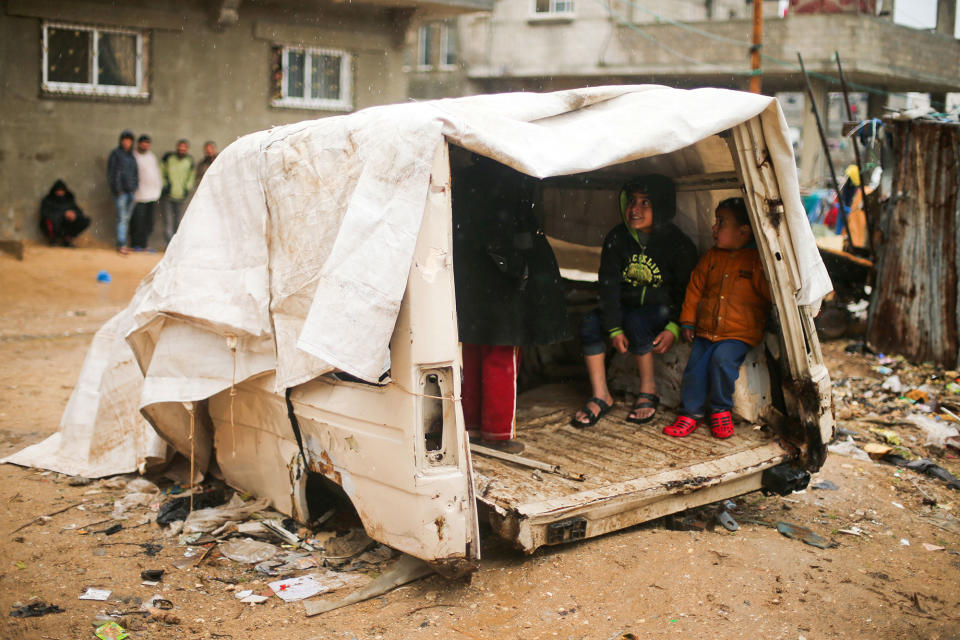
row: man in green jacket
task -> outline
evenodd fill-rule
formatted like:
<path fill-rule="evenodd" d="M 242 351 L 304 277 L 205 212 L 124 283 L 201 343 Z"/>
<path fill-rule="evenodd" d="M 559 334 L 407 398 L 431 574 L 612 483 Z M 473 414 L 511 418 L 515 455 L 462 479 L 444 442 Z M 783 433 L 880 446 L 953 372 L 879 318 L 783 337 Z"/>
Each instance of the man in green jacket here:
<path fill-rule="evenodd" d="M 195 185 L 196 179 L 196 172 L 193 158 L 188 154 L 189 143 L 186 139 L 182 139 L 177 142 L 176 151 L 166 152 L 161 161 L 161 169 L 163 180 L 163 196 L 161 200 L 161 208 L 165 240 L 168 245 L 176 232 L 185 209 L 188 197 Z"/>

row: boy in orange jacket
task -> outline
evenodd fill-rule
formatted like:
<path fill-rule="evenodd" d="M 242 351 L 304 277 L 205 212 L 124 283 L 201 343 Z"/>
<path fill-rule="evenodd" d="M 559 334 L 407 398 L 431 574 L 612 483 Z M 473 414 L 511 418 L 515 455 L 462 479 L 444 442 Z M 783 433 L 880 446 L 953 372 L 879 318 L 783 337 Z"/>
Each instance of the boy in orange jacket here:
<path fill-rule="evenodd" d="M 741 365 L 750 348 L 760 343 L 770 308 L 770 292 L 753 238 L 746 207 L 743 198 L 729 198 L 717 206 L 713 234 L 715 245 L 702 256 L 692 274 L 687 287 L 680 319 L 683 340 L 693 342 L 682 385 L 682 412 L 672 424 L 664 428 L 664 433 L 676 437 L 685 437 L 697 429 L 709 403 L 711 433 L 718 438 L 729 438 L 735 432 L 732 414 L 734 385 Z"/>

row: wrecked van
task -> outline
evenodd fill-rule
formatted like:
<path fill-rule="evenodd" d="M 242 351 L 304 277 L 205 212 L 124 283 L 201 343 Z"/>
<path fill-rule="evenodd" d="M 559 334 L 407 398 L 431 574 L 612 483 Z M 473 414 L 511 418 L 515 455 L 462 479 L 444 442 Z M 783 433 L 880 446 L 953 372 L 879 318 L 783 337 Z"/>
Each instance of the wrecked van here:
<path fill-rule="evenodd" d="M 320 514 L 323 496 L 334 484 L 350 499 L 370 537 L 455 574 L 470 569 L 480 557 L 480 523 L 524 551 L 600 535 L 678 511 L 761 489 L 787 492 L 822 463 L 834 426 L 830 388 L 812 319 L 830 286 L 801 205 L 786 125 L 776 99 L 720 89 L 678 90 L 655 86 L 617 86 L 538 94 L 505 94 L 390 106 L 277 128 L 242 138 L 226 149 L 208 171 L 168 252 L 130 303 L 98 336 L 55 440 L 7 459 L 21 464 L 66 457 L 69 442 L 80 436 L 94 439 L 85 450 L 88 466 L 102 468 L 109 454 L 112 472 L 170 464 L 175 451 L 194 477 L 213 473 L 238 489 L 269 498 L 276 509 L 305 521 Z M 705 429 L 679 440 L 660 433 L 673 418 L 688 347 L 679 343 L 656 362 L 661 405 L 654 422 L 639 428 L 624 421 L 630 403 L 621 403 L 589 430 L 574 429 L 569 420 L 586 397 L 575 343 L 531 349 L 525 358 L 516 429 L 527 450 L 517 459 L 469 445 L 460 404 L 461 367 L 453 273 L 451 188 L 471 153 L 484 156 L 537 180 L 535 213 L 555 252 L 566 287 L 571 322 L 592 305 L 602 235 L 620 219 L 616 201 L 621 184 L 641 173 L 670 175 L 677 187 L 677 224 L 703 252 L 710 246 L 714 207 L 725 197 L 744 196 L 775 305 L 763 342 L 745 359 L 735 393 L 736 436 L 728 440 L 713 439 Z M 615 359 L 610 364 L 613 387 L 628 395 L 635 390 L 631 365 Z"/>

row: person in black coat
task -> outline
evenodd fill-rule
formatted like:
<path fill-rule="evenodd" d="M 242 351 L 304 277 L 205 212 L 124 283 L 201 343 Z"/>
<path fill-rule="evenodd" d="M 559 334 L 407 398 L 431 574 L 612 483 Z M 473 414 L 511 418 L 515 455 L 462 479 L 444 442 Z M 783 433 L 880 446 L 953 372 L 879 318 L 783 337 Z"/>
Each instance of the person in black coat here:
<path fill-rule="evenodd" d="M 489 446 L 513 453 L 523 451 L 523 445 L 515 440 L 516 380 L 520 346 L 560 342 L 568 337 L 568 324 L 564 293 L 556 259 L 533 212 L 536 180 L 488 158 L 475 155 L 471 166 L 454 174 L 452 191 L 453 221 L 453 254 L 459 335 L 463 351 L 463 408 L 466 425 L 474 438 L 479 437 Z"/>
<path fill-rule="evenodd" d="M 593 394 L 582 409 L 573 417 L 573 425 L 580 428 L 592 426 L 611 408 L 613 400 L 607 385 L 605 365 L 606 340 L 620 353 L 630 352 L 636 358 L 641 391 L 626 421 L 643 425 L 652 419 L 659 404 L 655 383 L 653 355 L 665 353 L 679 337 L 678 319 L 690 275 L 698 260 L 698 253 L 692 241 L 671 222 L 677 212 L 674 182 L 666 176 L 651 173 L 627 183 L 620 192 L 620 208 L 623 222 L 611 229 L 604 241 L 599 272 L 600 308 L 584 316 L 581 331 L 581 343 Z"/>
<path fill-rule="evenodd" d="M 89 226 L 90 220 L 76 203 L 74 196 L 63 180 L 58 179 L 53 185 L 46 196 L 42 200 L 40 206 L 40 226 L 52 246 L 72 246 L 73 240 Z"/>

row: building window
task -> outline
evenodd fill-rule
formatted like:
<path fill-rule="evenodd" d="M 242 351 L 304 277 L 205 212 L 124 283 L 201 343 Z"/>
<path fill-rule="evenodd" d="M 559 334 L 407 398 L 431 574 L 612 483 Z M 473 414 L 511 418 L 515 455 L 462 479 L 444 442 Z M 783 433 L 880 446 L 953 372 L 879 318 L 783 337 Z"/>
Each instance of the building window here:
<path fill-rule="evenodd" d="M 545 17 L 568 16 L 573 13 L 574 8 L 574 4 L 573 0 L 533 0 L 534 15 L 537 17 Z"/>
<path fill-rule="evenodd" d="M 352 110 L 352 57 L 344 51 L 324 49 L 285 47 L 274 47 L 272 105 L 279 107 L 338 110 Z"/>
<path fill-rule="evenodd" d="M 448 69 L 455 68 L 458 62 L 458 53 L 459 45 L 456 21 L 443 21 L 422 25 L 418 30 L 417 55 L 417 70 L 430 70 L 435 68 Z"/>
<path fill-rule="evenodd" d="M 144 76 L 144 57 L 146 34 L 139 31 L 114 28 L 103 28 L 50 22 L 42 24 L 42 39 L 43 59 L 42 92 L 53 94 L 98 95 L 142 98 L 149 97 Z"/>

